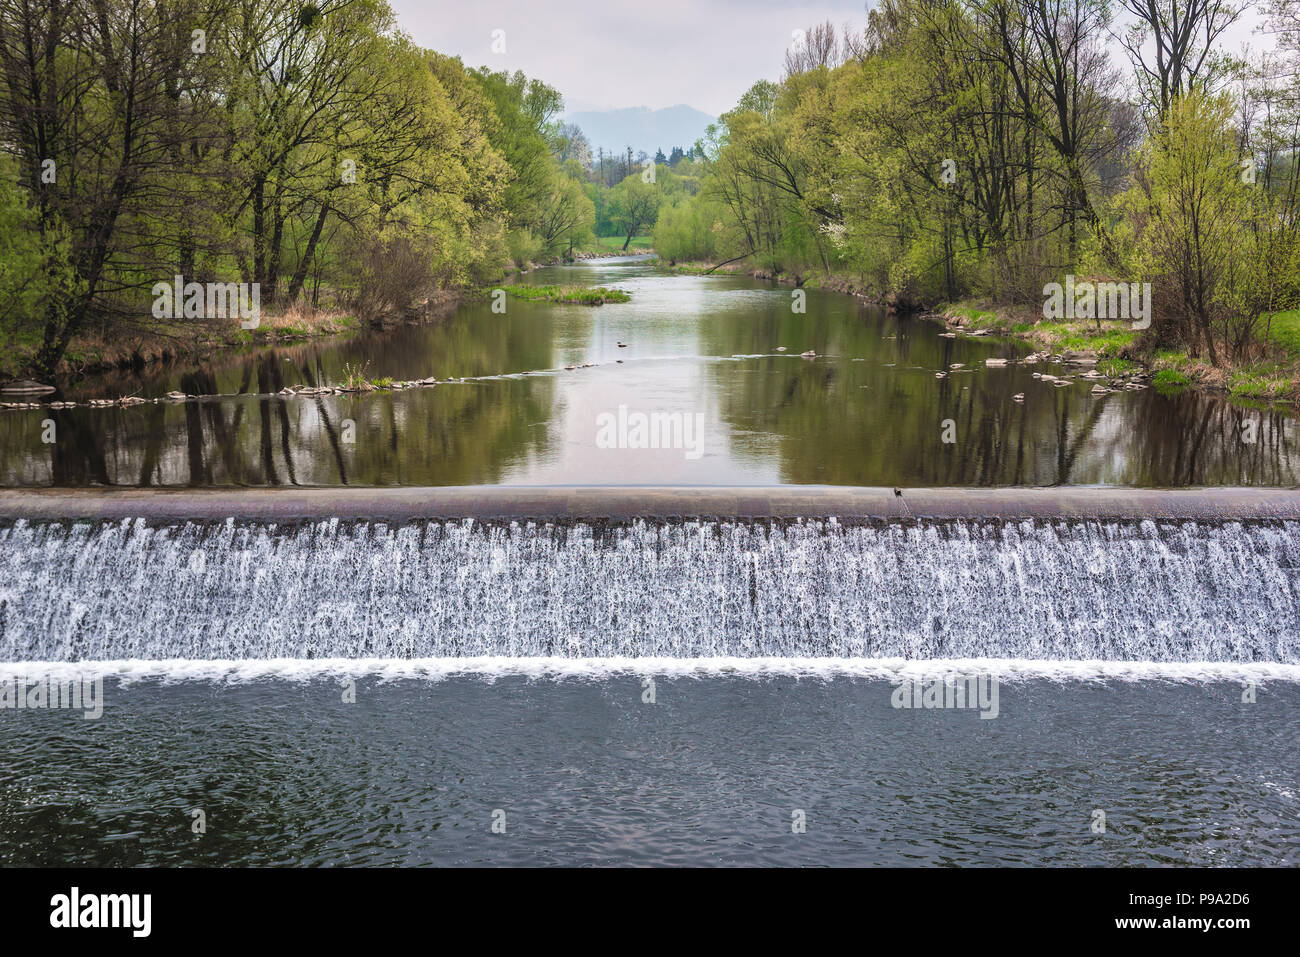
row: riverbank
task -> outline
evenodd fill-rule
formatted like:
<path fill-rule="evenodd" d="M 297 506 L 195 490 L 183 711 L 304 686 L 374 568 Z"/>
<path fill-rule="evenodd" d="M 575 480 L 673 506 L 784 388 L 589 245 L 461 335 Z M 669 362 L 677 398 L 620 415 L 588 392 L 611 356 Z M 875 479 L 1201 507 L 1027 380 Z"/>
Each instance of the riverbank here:
<path fill-rule="evenodd" d="M 652 247 L 633 245 L 630 249 L 596 247 L 575 251 L 571 254 L 549 258 L 536 262 L 531 262 L 523 266 L 514 266 L 507 271 L 507 275 L 527 273 L 535 269 L 566 265 L 593 260 L 637 257 L 655 255 Z"/>
<path fill-rule="evenodd" d="M 354 334 L 369 324 L 350 312 L 299 305 L 280 311 L 265 310 L 256 329 L 243 329 L 236 319 L 196 319 L 162 325 L 124 329 L 107 337 L 91 331 L 74 337 L 56 370 L 55 379 L 66 381 L 117 370 L 134 369 L 175 361 L 204 361 L 218 352 L 261 346 L 298 343 Z M 0 384 L 32 375 L 31 363 L 39 343 L 9 343 L 0 353 Z M 387 325 L 405 321 L 430 321 L 455 309 L 464 294 L 461 290 L 442 290 L 421 304 L 414 315 L 404 318 L 382 317 L 369 325 Z"/>
<path fill-rule="evenodd" d="M 821 272 L 805 273 L 779 273 L 769 269 L 750 265 L 743 261 L 718 264 L 700 261 L 688 261 L 665 264 L 670 271 L 685 275 L 704 275 L 715 274 L 738 275 L 805 289 L 820 289 L 850 295 L 869 304 L 876 305 L 888 310 L 909 311 L 911 307 L 880 296 L 862 280 L 847 275 Z"/>
<path fill-rule="evenodd" d="M 668 265 L 669 270 L 686 275 L 726 274 L 741 275 L 804 289 L 821 289 L 842 293 L 890 311 L 911 312 L 944 323 L 952 335 L 1013 337 L 1034 347 L 1036 354 L 1061 358 L 1074 365 L 1095 365 L 1098 379 L 1105 379 L 1111 389 L 1147 384 L 1164 393 L 1193 389 L 1222 393 L 1238 404 L 1267 407 L 1278 404 L 1300 405 L 1300 310 L 1276 313 L 1266 325 L 1263 341 L 1258 344 L 1258 356 L 1247 363 L 1212 364 L 1181 349 L 1146 350 L 1129 321 L 1047 321 L 1036 306 L 1006 307 L 982 301 L 965 301 L 926 308 L 880 296 L 877 291 L 854 277 L 831 273 L 776 273 L 767 269 L 740 263 L 681 262 Z"/>
<path fill-rule="evenodd" d="M 1154 388 L 1169 393 L 1192 387 L 1225 394 L 1238 403 L 1265 406 L 1278 403 L 1300 404 L 1300 309 L 1276 314 L 1265 325 L 1262 341 L 1257 343 L 1257 357 L 1247 362 L 1215 365 L 1177 349 L 1152 350 L 1143 347 L 1140 331 L 1134 330 L 1129 322 L 1104 320 L 1048 321 L 1032 306 L 1002 307 L 983 302 L 968 301 L 938 307 L 929 315 L 943 322 L 953 331 L 970 335 L 996 335 L 1017 338 L 1044 352 L 1097 360 L 1098 370 L 1114 377 L 1149 381 Z"/>
<path fill-rule="evenodd" d="M 173 361 L 205 361 L 216 353 L 258 346 L 298 343 L 358 333 L 368 325 L 386 325 L 437 320 L 455 309 L 465 297 L 477 294 L 471 289 L 440 290 L 406 316 L 385 315 L 369 322 L 344 309 L 318 309 L 302 304 L 283 310 L 264 309 L 258 328 L 245 330 L 233 319 L 197 319 L 124 328 L 106 335 L 91 330 L 74 337 L 56 369 L 54 379 L 63 382 L 118 370 L 136 370 Z M 0 339 L 0 385 L 35 377 L 31 364 L 41 343 L 36 337 L 26 341 Z M 635 246 L 628 250 L 595 248 L 576 251 L 573 256 L 508 268 L 502 275 L 502 282 L 540 268 L 588 260 L 644 256 L 654 252 L 646 246 Z"/>

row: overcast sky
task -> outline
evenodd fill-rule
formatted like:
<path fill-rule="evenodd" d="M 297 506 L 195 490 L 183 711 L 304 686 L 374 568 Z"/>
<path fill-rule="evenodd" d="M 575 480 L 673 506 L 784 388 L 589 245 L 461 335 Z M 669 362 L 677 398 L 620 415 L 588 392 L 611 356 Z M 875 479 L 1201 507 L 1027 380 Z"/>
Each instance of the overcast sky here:
<path fill-rule="evenodd" d="M 779 79 L 792 32 L 825 20 L 864 26 L 866 5 L 862 0 L 823 0 L 811 3 L 786 0 L 434 0 L 390 0 L 404 29 L 421 45 L 461 57 L 468 66 L 490 65 L 493 69 L 521 70 L 557 88 L 564 96 L 567 111 L 643 106 L 659 108 L 683 103 L 716 115 L 733 107 L 741 94 L 760 78 Z M 1229 48 L 1236 52 L 1249 34 L 1249 26 L 1234 30 Z M 492 53 L 493 30 L 504 30 L 505 53 Z"/>
<path fill-rule="evenodd" d="M 523 70 L 562 91 L 568 111 L 636 106 L 665 107 L 683 103 L 716 115 L 731 108 L 747 88 L 760 78 L 779 79 L 792 32 L 828 18 L 862 27 L 866 18 L 864 0 L 801 2 L 786 0 L 533 0 L 390 0 L 404 29 L 421 45 L 461 57 L 468 66 L 488 65 L 495 69 Z M 505 30 L 505 54 L 492 53 L 492 30 Z"/>

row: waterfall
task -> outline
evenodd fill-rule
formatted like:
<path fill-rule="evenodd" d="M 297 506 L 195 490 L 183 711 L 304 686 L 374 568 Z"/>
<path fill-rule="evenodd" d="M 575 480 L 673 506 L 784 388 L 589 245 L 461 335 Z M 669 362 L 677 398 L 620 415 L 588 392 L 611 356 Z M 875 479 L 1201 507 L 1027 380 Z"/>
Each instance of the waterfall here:
<path fill-rule="evenodd" d="M 954 520 L 850 526 L 831 521 L 636 523 L 623 525 L 333 521 L 281 526 L 252 523 L 35 523 L 20 520 L 0 527 L 0 661 L 11 663 L 185 659 L 233 661 L 345 659 L 902 659 L 906 661 L 985 659 L 1151 663 L 1300 664 L 1300 617 L 1295 576 L 1300 564 L 1300 522 L 1241 523 Z"/>

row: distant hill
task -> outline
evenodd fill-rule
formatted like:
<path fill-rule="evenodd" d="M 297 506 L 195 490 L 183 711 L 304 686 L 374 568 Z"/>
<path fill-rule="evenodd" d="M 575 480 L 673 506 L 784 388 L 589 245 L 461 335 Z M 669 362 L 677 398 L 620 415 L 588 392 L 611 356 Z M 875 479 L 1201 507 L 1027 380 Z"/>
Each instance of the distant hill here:
<path fill-rule="evenodd" d="M 598 148 L 603 147 L 607 154 L 621 154 L 630 145 L 634 152 L 643 151 L 652 157 L 659 148 L 667 155 L 675 145 L 687 150 L 703 135 L 707 126 L 716 121 L 715 117 L 686 105 L 675 106 L 654 110 L 644 106 L 605 111 L 574 112 L 565 117 L 566 122 L 576 123 L 583 131 L 591 145 L 594 157 Z"/>

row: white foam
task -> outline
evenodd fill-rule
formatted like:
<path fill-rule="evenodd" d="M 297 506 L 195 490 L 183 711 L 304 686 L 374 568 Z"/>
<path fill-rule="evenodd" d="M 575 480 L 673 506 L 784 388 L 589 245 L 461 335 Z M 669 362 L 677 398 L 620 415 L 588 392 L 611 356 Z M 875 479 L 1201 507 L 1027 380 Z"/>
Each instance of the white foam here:
<path fill-rule="evenodd" d="M 411 679 L 438 680 L 459 676 L 496 677 L 521 676 L 536 679 L 604 679 L 619 675 L 662 677 L 816 678 L 857 677 L 892 680 L 937 678 L 949 675 L 987 675 L 1008 682 L 1043 679 L 1060 682 L 1151 681 L 1178 682 L 1300 682 L 1300 665 L 1273 663 L 1188 662 L 1147 662 L 978 658 L 910 660 L 895 658 L 770 657 L 752 658 L 728 657 L 618 657 L 594 658 L 487 656 L 483 657 L 268 659 L 220 660 L 176 659 L 135 659 L 68 662 L 0 662 L 0 680 L 41 676 L 63 681 L 99 677 L 119 678 L 125 683 L 141 680 L 226 682 L 233 683 L 267 679 L 302 681 L 311 679 L 373 676 L 385 680 Z"/>
<path fill-rule="evenodd" d="M 969 659 L 1187 663 L 1300 662 L 1300 523 L 1264 527 L 1056 522 L 956 522 L 938 526 L 845 527 L 831 520 L 766 527 L 734 522 L 642 523 L 605 532 L 590 526 L 480 525 L 473 522 L 345 523 L 333 520 L 298 526 L 196 524 L 156 529 L 141 522 L 0 527 L 0 600 L 5 606 L 0 658 L 31 661 L 202 660 L 507 660 L 511 669 L 532 668 L 519 662 L 556 656 L 569 673 L 575 660 L 742 660 L 740 667 L 819 672 L 831 661 Z"/>

